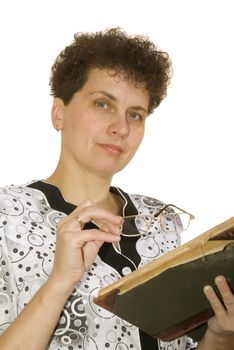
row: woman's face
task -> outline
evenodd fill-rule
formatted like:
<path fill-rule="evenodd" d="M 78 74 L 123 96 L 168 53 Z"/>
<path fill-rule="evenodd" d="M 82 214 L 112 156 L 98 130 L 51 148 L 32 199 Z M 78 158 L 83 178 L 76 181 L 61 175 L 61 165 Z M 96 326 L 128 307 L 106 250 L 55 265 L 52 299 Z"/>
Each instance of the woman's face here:
<path fill-rule="evenodd" d="M 56 124 L 62 131 L 62 159 L 70 166 L 78 167 L 82 170 L 87 170 L 102 176 L 110 177 L 126 166 L 132 158 L 140 145 L 144 135 L 145 121 L 148 114 L 149 95 L 145 89 L 136 87 L 130 82 L 124 79 L 123 75 L 119 74 L 112 76 L 104 69 L 93 68 L 90 71 L 88 79 L 82 89 L 75 93 L 69 104 L 65 106 L 60 99 L 55 99 L 52 111 L 54 125 Z"/>

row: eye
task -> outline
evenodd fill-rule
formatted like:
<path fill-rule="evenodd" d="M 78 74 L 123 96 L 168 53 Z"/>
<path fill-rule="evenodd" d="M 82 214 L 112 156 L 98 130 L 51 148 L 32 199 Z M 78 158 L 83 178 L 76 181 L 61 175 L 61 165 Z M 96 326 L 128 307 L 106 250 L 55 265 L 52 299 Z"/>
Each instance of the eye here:
<path fill-rule="evenodd" d="M 98 109 L 103 110 L 110 108 L 109 107 L 108 103 L 104 101 L 97 101 L 96 100 L 95 105 Z"/>
<path fill-rule="evenodd" d="M 134 121 L 142 121 L 144 119 L 142 115 L 136 112 L 129 112 L 128 115 L 129 118 Z"/>

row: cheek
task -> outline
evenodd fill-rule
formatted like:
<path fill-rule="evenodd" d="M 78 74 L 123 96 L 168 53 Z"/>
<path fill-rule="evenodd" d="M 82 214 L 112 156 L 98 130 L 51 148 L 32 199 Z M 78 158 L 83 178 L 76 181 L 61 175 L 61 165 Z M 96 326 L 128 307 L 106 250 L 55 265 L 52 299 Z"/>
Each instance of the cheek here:
<path fill-rule="evenodd" d="M 98 142 L 99 139 L 103 133 L 98 124 L 90 120 L 91 121 L 87 123 L 86 121 L 81 120 L 79 121 L 75 121 L 69 125 L 69 129 L 67 133 L 66 134 L 69 139 L 69 142 L 74 145 L 82 147 L 88 147 L 86 148 L 92 147 L 93 143 Z"/>
<path fill-rule="evenodd" d="M 144 129 L 143 129 L 141 130 L 140 130 L 136 133 L 133 135 L 133 141 L 132 141 L 136 148 L 138 148 L 142 142 L 144 137 Z"/>
<path fill-rule="evenodd" d="M 84 133 L 87 128 L 85 125 L 84 121 L 80 118 L 74 114 L 72 114 L 65 120 L 64 127 L 64 131 L 65 131 L 71 135 L 80 134 L 80 133 Z"/>

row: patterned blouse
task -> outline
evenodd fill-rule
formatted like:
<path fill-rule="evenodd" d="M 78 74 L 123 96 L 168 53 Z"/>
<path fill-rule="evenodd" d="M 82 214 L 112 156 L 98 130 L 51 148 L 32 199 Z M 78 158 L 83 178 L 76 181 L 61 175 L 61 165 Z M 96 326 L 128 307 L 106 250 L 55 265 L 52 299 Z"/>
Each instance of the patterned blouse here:
<path fill-rule="evenodd" d="M 159 230 L 159 224 L 156 220 L 154 226 L 147 235 L 132 237 L 122 237 L 120 243 L 122 253 L 117 252 L 109 242 L 103 244 L 95 261 L 73 292 L 67 301 L 48 348 L 50 350 L 75 350 L 79 349 L 92 350 L 157 350 L 179 350 L 196 349 L 196 344 L 187 335 L 170 342 L 157 341 L 133 325 L 94 304 L 92 300 L 100 288 L 104 287 L 129 273 L 175 248 L 180 244 L 180 236 L 176 233 L 166 234 Z M 75 205 L 67 202 L 57 187 L 42 181 L 36 181 L 22 186 L 10 186 L 0 189 L 0 334 L 7 328 L 33 296 L 38 289 L 44 284 L 51 272 L 53 263 L 56 241 L 56 227 L 59 220 L 70 213 L 75 209 Z M 115 187 L 111 187 L 110 191 L 120 196 L 124 201 L 123 215 L 150 214 L 156 213 L 164 205 L 161 201 L 145 196 L 128 194 Z M 88 222 L 83 229 L 91 228 L 93 224 Z M 161 316 L 155 314 L 155 318 Z M 136 225 L 136 230 L 140 229 Z"/>

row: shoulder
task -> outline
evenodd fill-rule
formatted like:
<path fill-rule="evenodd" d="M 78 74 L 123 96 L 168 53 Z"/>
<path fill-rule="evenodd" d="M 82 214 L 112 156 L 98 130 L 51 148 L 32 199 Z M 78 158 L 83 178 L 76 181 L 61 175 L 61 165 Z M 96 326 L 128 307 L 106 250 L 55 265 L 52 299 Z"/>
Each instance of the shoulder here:
<path fill-rule="evenodd" d="M 44 193 L 32 187 L 28 187 L 29 183 L 22 185 L 11 185 L 0 188 L 0 230 L 1 236 L 7 237 L 14 241 L 23 240 L 27 243 L 28 237 L 33 236 L 36 240 L 43 230 L 44 233 L 49 232 L 54 235 L 54 230 L 56 229 L 57 223 L 65 214 L 57 211 L 51 208 Z M 43 236 L 41 240 L 44 240 Z"/>
<path fill-rule="evenodd" d="M 152 208 L 157 207 L 161 207 L 165 205 L 166 204 L 162 201 L 153 197 L 147 195 L 141 194 L 136 194 L 128 193 L 128 194 L 132 201 L 133 200 L 139 203 L 141 203 L 145 206 Z"/>
<path fill-rule="evenodd" d="M 41 192 L 33 188 L 27 187 L 28 183 L 23 185 L 9 185 L 0 188 L 0 217 L 6 216 L 11 217 L 19 217 L 24 213 L 26 208 L 29 208 L 29 210 L 35 210 L 35 208 L 40 208 L 48 205 L 46 198 Z"/>
<path fill-rule="evenodd" d="M 128 193 L 128 195 L 131 200 L 136 208 L 138 209 L 139 213 L 145 214 L 143 213 L 148 213 L 152 214 L 156 212 L 165 206 L 165 203 L 162 201 L 158 199 L 147 195 L 141 194 L 134 194 Z"/>

